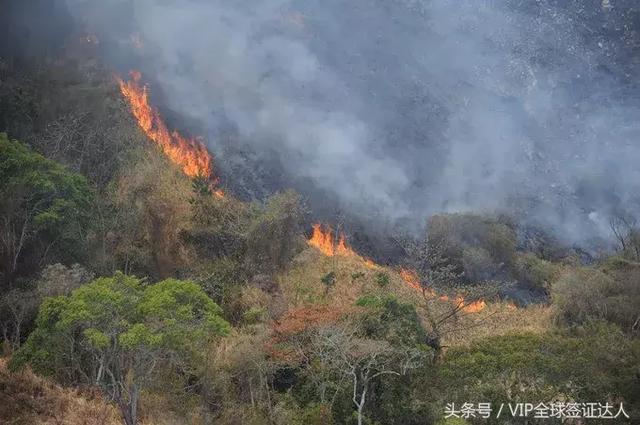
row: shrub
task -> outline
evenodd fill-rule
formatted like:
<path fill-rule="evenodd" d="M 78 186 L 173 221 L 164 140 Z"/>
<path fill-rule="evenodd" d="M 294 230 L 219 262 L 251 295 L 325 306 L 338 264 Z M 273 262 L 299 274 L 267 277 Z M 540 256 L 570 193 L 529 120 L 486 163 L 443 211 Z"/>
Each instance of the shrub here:
<path fill-rule="evenodd" d="M 464 271 L 467 281 L 490 280 L 512 271 L 516 252 L 516 235 L 511 224 L 502 218 L 497 217 L 469 214 L 443 214 L 433 216 L 428 220 L 426 245 L 439 248 L 443 257 L 457 268 L 458 272 Z"/>
<path fill-rule="evenodd" d="M 377 272 L 375 276 L 375 280 L 377 284 L 380 288 L 384 289 L 388 287 L 390 282 L 390 279 L 388 274 L 384 272 Z"/>
<path fill-rule="evenodd" d="M 533 334 L 518 334 L 488 338 L 471 345 L 450 350 L 441 371 L 443 380 L 449 389 L 450 402 L 460 403 L 471 400 L 480 400 L 492 403 L 550 401 L 561 399 L 578 400 L 624 400 L 627 413 L 638 408 L 637 379 L 634 375 L 640 358 L 640 343 L 635 340 L 629 340 L 616 326 L 599 323 L 574 330 L 537 335 Z"/>
<path fill-rule="evenodd" d="M 332 287 L 336 284 L 336 275 L 334 271 L 328 273 L 321 278 L 321 282 L 323 283 L 325 290 L 325 294 L 327 294 Z"/>
<path fill-rule="evenodd" d="M 637 307 L 640 303 L 640 288 L 637 283 L 640 278 L 640 266 L 632 263 L 615 263 L 611 259 L 606 267 L 600 269 L 591 267 L 576 267 L 565 270 L 553 286 L 551 291 L 553 304 L 557 307 L 560 318 L 569 324 L 579 324 L 586 323 L 596 320 L 606 320 L 619 325 L 626 331 L 631 331 L 638 317 Z"/>
<path fill-rule="evenodd" d="M 262 273 L 268 273 L 280 270 L 286 266 L 297 252 L 302 248 L 301 223 L 304 211 L 300 201 L 299 195 L 292 191 L 288 191 L 271 196 L 259 210 L 257 214 L 248 226 L 246 242 L 247 246 L 245 262 L 246 268 L 251 274 Z"/>
<path fill-rule="evenodd" d="M 90 226 L 89 215 L 93 192 L 84 177 L 70 171 L 63 166 L 42 156 L 16 140 L 10 141 L 4 133 L 0 133 L 0 201 L 0 230 L 3 236 L 0 240 L 0 260 L 1 268 L 0 283 L 9 283 L 16 275 L 33 273 L 39 263 L 56 256 L 61 259 L 82 258 L 87 251 L 82 249 L 85 245 L 87 231 Z"/>
<path fill-rule="evenodd" d="M 559 277 L 559 266 L 540 258 L 531 252 L 517 255 L 516 264 L 516 277 L 522 282 L 536 289 L 541 289 L 546 291 L 550 288 L 552 283 Z"/>

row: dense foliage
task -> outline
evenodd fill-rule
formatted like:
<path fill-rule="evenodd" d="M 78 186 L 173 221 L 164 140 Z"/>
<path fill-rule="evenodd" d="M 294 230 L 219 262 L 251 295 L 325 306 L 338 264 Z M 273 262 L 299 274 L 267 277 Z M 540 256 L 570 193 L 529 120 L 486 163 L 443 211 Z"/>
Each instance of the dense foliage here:
<path fill-rule="evenodd" d="M 32 267 L 56 253 L 61 258 L 83 258 L 82 246 L 86 237 L 92 193 L 85 178 L 46 158 L 17 141 L 8 139 L 6 134 L 0 133 L 0 197 L 3 201 L 0 205 L 0 252 L 2 267 L 1 281 L 6 287 L 16 275 L 30 273 Z"/>
<path fill-rule="evenodd" d="M 62 296 L 44 299 L 36 321 L 36 327 L 24 345 L 13 357 L 14 369 L 28 363 L 38 372 L 56 376 L 60 380 L 71 383 L 82 383 L 100 386 L 121 408 L 125 422 L 129 425 L 137 423 L 137 408 L 140 391 L 148 386 L 159 368 L 178 367 L 186 373 L 195 365 L 202 349 L 213 337 L 228 333 L 229 326 L 220 316 L 222 311 L 195 283 L 170 279 L 151 285 L 145 285 L 138 279 L 118 273 L 112 278 L 100 278 L 77 289 L 68 297 Z"/>

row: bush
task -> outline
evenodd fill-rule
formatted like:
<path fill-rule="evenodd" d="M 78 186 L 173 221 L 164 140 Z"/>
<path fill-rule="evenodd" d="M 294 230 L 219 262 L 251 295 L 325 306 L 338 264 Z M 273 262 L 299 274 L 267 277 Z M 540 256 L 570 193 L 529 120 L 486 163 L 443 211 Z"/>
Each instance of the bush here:
<path fill-rule="evenodd" d="M 51 258 L 65 260 L 82 258 L 86 253 L 85 247 L 86 235 L 90 225 L 90 213 L 93 192 L 84 177 L 69 170 L 56 162 L 46 159 L 17 140 L 9 141 L 5 133 L 0 133 L 0 205 L 0 230 L 3 236 L 0 240 L 0 261 L 1 267 L 0 284 L 7 284 L 16 276 L 23 274 L 30 274 L 37 270 L 37 265 Z"/>
<path fill-rule="evenodd" d="M 321 281 L 324 286 L 324 289 L 325 295 L 328 294 L 329 290 L 336 284 L 336 276 L 335 272 L 331 271 L 325 275 L 321 278 Z"/>
<path fill-rule="evenodd" d="M 246 242 L 247 247 L 245 261 L 245 267 L 250 274 L 269 273 L 283 269 L 303 246 L 301 227 L 304 211 L 300 202 L 299 195 L 292 191 L 272 195 L 260 209 L 248 226 Z"/>
<path fill-rule="evenodd" d="M 493 261 L 489 253 L 484 249 L 480 247 L 468 247 L 463 250 L 462 258 L 462 262 L 466 278 L 473 282 L 480 282 L 489 280 L 496 276 L 499 268 Z"/>
<path fill-rule="evenodd" d="M 103 245 L 109 248 L 101 262 L 101 272 L 112 273 L 117 270 L 149 276 L 160 279 L 174 275 L 190 258 L 185 251 L 185 245 L 180 237 L 184 229 L 189 228 L 191 184 L 181 171 L 154 149 L 143 153 L 140 157 L 131 159 L 131 161 L 105 196 L 104 212 L 106 216 L 99 236 Z"/>
<path fill-rule="evenodd" d="M 205 291 L 211 298 L 224 307 L 245 283 L 246 279 L 242 265 L 233 258 L 227 257 L 223 257 L 200 264 L 195 274 L 194 279 Z"/>
<path fill-rule="evenodd" d="M 638 317 L 637 307 L 640 303 L 640 286 L 637 284 L 640 278 L 640 265 L 630 263 L 616 264 L 611 259 L 607 266 L 601 269 L 590 267 L 575 267 L 564 271 L 552 288 L 552 302 L 557 307 L 559 316 L 565 322 L 571 324 L 580 324 L 587 323 L 597 320 L 606 320 L 619 325 L 626 331 L 631 331 Z"/>
<path fill-rule="evenodd" d="M 443 381 L 447 385 L 449 402 L 461 403 L 472 400 L 495 403 L 521 402 L 537 402 L 557 400 L 623 400 L 628 413 L 633 417 L 632 411 L 638 409 L 639 396 L 637 392 L 637 365 L 640 360 L 640 341 L 628 339 L 616 326 L 599 323 L 574 330 L 541 335 L 529 334 L 519 334 L 488 338 L 465 348 L 458 348 L 450 350 L 441 372 Z"/>
<path fill-rule="evenodd" d="M 517 255 L 516 264 L 516 275 L 517 279 L 533 288 L 548 291 L 553 283 L 559 276 L 560 270 L 559 266 L 548 261 L 542 259 L 532 253 L 525 253 Z"/>
<path fill-rule="evenodd" d="M 513 270 L 516 251 L 516 235 L 511 223 L 501 217 L 497 217 L 469 214 L 444 214 L 431 217 L 428 222 L 426 244 L 441 249 L 443 257 L 456 267 L 459 272 L 464 271 L 467 281 L 488 280 L 505 276 Z"/>
<path fill-rule="evenodd" d="M 376 273 L 375 278 L 377 284 L 380 288 L 384 289 L 388 287 L 390 282 L 390 279 L 388 274 L 384 272 L 380 272 Z"/>

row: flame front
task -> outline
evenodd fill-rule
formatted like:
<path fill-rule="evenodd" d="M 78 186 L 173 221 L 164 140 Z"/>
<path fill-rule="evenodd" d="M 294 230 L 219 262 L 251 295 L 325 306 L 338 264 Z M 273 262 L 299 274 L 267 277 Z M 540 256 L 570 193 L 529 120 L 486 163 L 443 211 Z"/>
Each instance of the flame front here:
<path fill-rule="evenodd" d="M 217 181 L 213 172 L 211 156 L 202 142 L 196 138 L 185 138 L 176 131 L 171 132 L 160 116 L 158 110 L 150 105 L 148 97 L 148 89 L 146 85 L 141 84 L 141 73 L 137 71 L 131 71 L 132 81 L 118 80 L 121 92 L 128 102 L 139 125 L 148 137 L 160 146 L 164 153 L 175 163 L 180 166 L 185 174 L 190 177 L 205 177 L 213 186 Z M 223 196 L 222 191 L 216 191 L 216 196 Z"/>
<path fill-rule="evenodd" d="M 421 291 L 423 289 L 417 274 L 415 271 L 402 268 L 399 272 L 401 278 L 410 286 L 416 290 Z"/>
<path fill-rule="evenodd" d="M 308 244 L 317 248 L 324 254 L 328 256 L 332 256 L 335 255 L 335 250 L 334 246 L 333 235 L 331 229 L 323 230 L 321 224 L 313 224 L 313 230 L 312 237 L 309 239 Z"/>
<path fill-rule="evenodd" d="M 339 239 L 336 249 L 336 253 L 337 255 L 348 256 L 356 256 L 357 254 L 347 245 L 346 240 L 344 233 L 341 233 Z"/>
<path fill-rule="evenodd" d="M 461 296 L 456 296 L 455 304 L 460 307 L 463 312 L 468 313 L 476 313 L 482 311 L 486 306 L 486 302 L 482 299 L 477 300 L 466 304 L 464 298 Z"/>
<path fill-rule="evenodd" d="M 341 232 L 336 243 L 336 241 L 333 232 L 330 228 L 323 229 L 322 225 L 318 224 L 312 224 L 313 231 L 312 235 L 308 242 L 308 244 L 317 248 L 324 254 L 328 256 L 333 256 L 337 255 L 342 256 L 358 256 L 358 254 L 347 244 L 345 235 Z M 367 265 L 371 267 L 375 265 L 371 260 L 364 259 Z"/>
<path fill-rule="evenodd" d="M 399 272 L 400 277 L 411 287 L 416 290 L 423 292 L 430 298 L 433 298 L 437 296 L 436 292 L 432 289 L 421 285 L 421 283 L 417 273 L 413 270 L 401 268 Z M 469 303 L 465 303 L 464 296 L 456 295 L 454 300 L 455 306 L 465 313 L 476 313 L 482 311 L 486 306 L 486 302 L 482 299 L 477 300 Z M 442 301 L 448 301 L 451 299 L 446 295 L 441 295 L 437 298 Z"/>

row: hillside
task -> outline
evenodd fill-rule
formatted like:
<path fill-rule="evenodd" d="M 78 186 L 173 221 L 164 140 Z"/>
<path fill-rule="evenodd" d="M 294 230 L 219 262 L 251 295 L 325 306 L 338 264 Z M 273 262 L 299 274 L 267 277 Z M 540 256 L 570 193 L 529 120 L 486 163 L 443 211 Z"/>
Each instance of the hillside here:
<path fill-rule="evenodd" d="M 375 265 L 359 256 L 326 256 L 314 247 L 309 247 L 294 258 L 290 269 L 277 280 L 290 309 L 312 304 L 318 304 L 341 308 L 346 308 L 355 304 L 359 298 L 368 294 L 392 294 L 402 301 L 415 305 L 423 317 L 425 313 L 422 308 L 423 297 L 421 291 L 413 286 L 400 275 L 401 269 Z M 513 303 L 495 299 L 488 302 L 485 308 L 476 313 L 459 312 L 458 330 L 454 334 L 448 335 L 445 345 L 450 346 L 464 345 L 491 336 L 505 335 L 517 331 L 524 332 L 541 333 L 548 329 L 552 322 L 554 314 L 552 306 L 546 305 L 532 305 L 518 308 Z M 329 291 L 325 291 L 322 278 L 331 272 L 335 273 L 336 281 Z M 445 309 L 455 303 L 449 300 L 445 301 L 435 298 L 436 308 Z M 381 274 L 389 276 L 389 284 L 381 288 L 376 278 Z"/>
<path fill-rule="evenodd" d="M 0 424 L 137 425 L 394 425 L 636 424 L 640 419 L 640 219 L 638 212 L 637 86 L 638 8 L 627 0 L 587 3 L 546 1 L 398 2 L 257 2 L 154 0 L 144 2 L 41 0 L 0 2 L 0 109 Z"/>
<path fill-rule="evenodd" d="M 11 373 L 7 370 L 6 359 L 0 359 L 0 423 L 7 424 L 25 425 L 29 424 L 48 425 L 57 424 L 82 425 L 109 425 L 120 424 L 120 419 L 117 409 L 106 402 L 97 392 L 88 390 L 84 393 L 76 389 L 64 388 L 46 379 L 39 377 L 28 371 L 17 373 Z"/>

